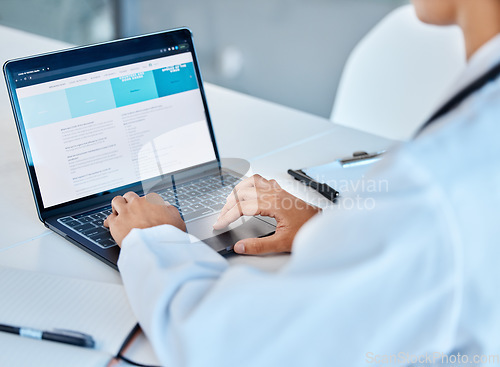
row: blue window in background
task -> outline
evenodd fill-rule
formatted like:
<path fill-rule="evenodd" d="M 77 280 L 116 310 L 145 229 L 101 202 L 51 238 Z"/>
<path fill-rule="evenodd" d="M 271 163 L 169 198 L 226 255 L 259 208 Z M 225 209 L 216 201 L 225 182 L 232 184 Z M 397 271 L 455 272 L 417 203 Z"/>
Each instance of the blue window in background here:
<path fill-rule="evenodd" d="M 111 84 L 109 80 L 104 80 L 106 81 L 96 82 L 67 89 L 66 88 L 66 93 L 69 104 L 72 117 L 79 117 L 115 108 L 115 101 Z"/>
<path fill-rule="evenodd" d="M 24 124 L 27 129 L 41 126 L 65 120 L 71 119 L 71 115 L 65 91 L 61 90 L 38 95 L 36 95 L 20 99 L 19 101 L 24 121 Z"/>
<path fill-rule="evenodd" d="M 195 89 L 198 88 L 194 67 L 192 62 L 189 63 L 181 64 L 154 70 L 154 76 L 159 97 L 162 97 Z"/>
<path fill-rule="evenodd" d="M 158 98 L 158 95 L 152 70 L 146 72 L 141 72 L 117 78 L 111 79 L 111 84 L 117 108 L 120 107 L 153 99 Z"/>

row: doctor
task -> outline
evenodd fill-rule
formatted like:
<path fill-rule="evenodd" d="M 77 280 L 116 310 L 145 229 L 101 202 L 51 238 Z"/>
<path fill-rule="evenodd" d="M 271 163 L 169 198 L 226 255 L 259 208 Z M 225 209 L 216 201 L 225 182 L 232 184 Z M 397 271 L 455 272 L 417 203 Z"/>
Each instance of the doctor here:
<path fill-rule="evenodd" d="M 105 222 L 122 248 L 118 265 L 133 309 L 162 363 L 166 366 L 369 366 L 441 363 L 455 365 L 473 364 L 496 365 L 500 364 L 500 297 L 497 291 L 500 278 L 500 163 L 500 78 L 490 74 L 487 80 L 450 104 L 412 142 L 405 144 L 384 159 L 371 178 L 388 180 L 389 191 L 369 194 L 376 204 L 374 209 L 334 210 L 317 215 L 317 209 L 292 197 L 275 182 L 256 176 L 237 185 L 240 204 L 231 195 L 215 227 L 223 227 L 241 215 L 263 214 L 275 217 L 278 223 L 276 235 L 262 240 L 250 239 L 239 242 L 234 250 L 246 254 L 293 250 L 289 264 L 277 273 L 269 273 L 247 266 L 229 267 L 227 261 L 202 243 L 191 240 L 175 207 L 155 204 L 132 193 L 112 199 L 113 212 Z M 463 29 L 469 63 L 456 88 L 458 93 L 500 63 L 500 0 L 413 0 L 416 10 L 421 21 L 438 25 L 457 24 Z M 296 206 L 291 209 L 282 203 L 294 200 Z"/>

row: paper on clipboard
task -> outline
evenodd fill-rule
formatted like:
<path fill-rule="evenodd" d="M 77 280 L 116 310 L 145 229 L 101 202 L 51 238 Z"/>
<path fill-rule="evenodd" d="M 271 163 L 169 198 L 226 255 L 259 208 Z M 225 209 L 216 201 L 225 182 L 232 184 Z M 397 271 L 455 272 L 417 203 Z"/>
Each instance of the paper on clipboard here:
<path fill-rule="evenodd" d="M 359 184 L 366 174 L 373 166 L 374 161 L 362 165 L 342 166 L 339 160 L 337 160 L 326 164 L 303 169 L 304 172 L 312 178 L 321 183 L 325 183 L 336 190 L 340 192 L 340 195 L 350 192 L 356 192 L 359 186 Z"/>

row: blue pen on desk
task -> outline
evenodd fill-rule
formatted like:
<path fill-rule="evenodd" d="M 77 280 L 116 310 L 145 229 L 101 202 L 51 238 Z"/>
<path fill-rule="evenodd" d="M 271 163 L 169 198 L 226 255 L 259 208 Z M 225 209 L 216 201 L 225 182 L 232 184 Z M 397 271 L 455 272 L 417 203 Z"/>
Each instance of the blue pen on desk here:
<path fill-rule="evenodd" d="M 1 324 L 0 325 L 0 332 L 5 332 L 20 335 L 18 336 L 42 340 L 46 340 L 56 342 L 68 344 L 81 347 L 92 348 L 96 345 L 93 339 L 90 335 L 74 331 L 67 330 L 43 331 L 29 328 L 25 328 Z"/>
<path fill-rule="evenodd" d="M 339 196 L 339 192 L 332 188 L 328 185 L 324 183 L 320 183 L 316 181 L 301 170 L 295 170 L 289 169 L 288 172 L 292 177 L 313 189 L 329 200 L 333 201 Z"/>

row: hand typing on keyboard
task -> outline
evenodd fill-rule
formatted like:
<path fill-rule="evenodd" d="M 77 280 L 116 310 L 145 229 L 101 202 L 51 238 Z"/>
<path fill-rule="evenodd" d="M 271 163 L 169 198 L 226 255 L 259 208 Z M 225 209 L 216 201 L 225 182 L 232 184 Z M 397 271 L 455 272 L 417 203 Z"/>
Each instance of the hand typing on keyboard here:
<path fill-rule="evenodd" d="M 116 196 L 112 201 L 112 213 L 104 220 L 104 226 L 109 228 L 112 236 L 118 245 L 121 246 L 123 240 L 133 228 L 147 228 L 165 224 L 170 224 L 184 231 L 186 230 L 185 224 L 181 217 L 177 208 L 166 203 L 163 200 L 158 194 L 150 193 L 143 197 L 139 197 L 135 192 L 129 192 L 121 196 Z"/>
<path fill-rule="evenodd" d="M 234 251 L 241 254 L 259 254 L 291 251 L 293 240 L 300 227 L 321 210 L 301 200 L 281 188 L 275 180 L 267 180 L 257 174 L 237 184 L 229 196 L 213 229 L 223 229 L 240 217 L 246 215 L 261 215 L 275 218 L 277 222 L 275 234 L 264 238 L 255 238 L 242 240 L 235 244 Z"/>

